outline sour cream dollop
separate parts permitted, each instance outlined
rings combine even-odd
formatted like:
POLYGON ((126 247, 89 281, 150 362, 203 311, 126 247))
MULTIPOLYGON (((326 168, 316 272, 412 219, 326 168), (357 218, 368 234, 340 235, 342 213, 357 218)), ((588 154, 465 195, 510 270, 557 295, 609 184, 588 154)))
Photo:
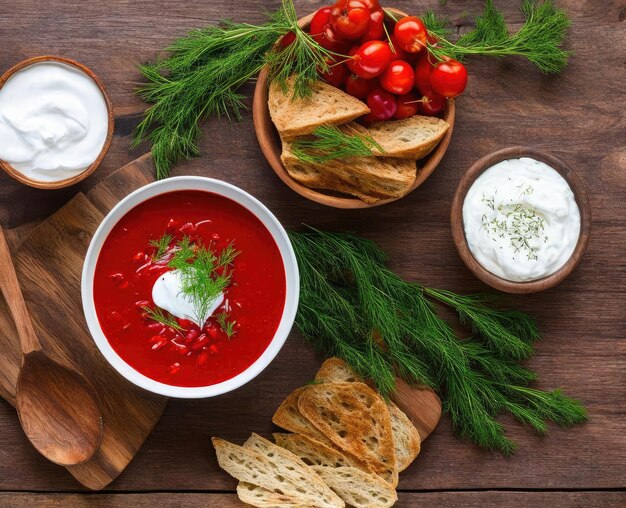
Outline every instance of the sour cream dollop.
POLYGON ((106 141, 109 120, 106 102, 102 93, 96 82, 86 74, 73 66, 50 61, 32 64, 14 73, 0 89, 0 158, 32 180, 52 182, 68 179, 87 169, 98 157, 106 141))
POLYGON ((191 300, 182 291, 182 280, 180 271, 176 270, 172 270, 163 274, 155 281, 152 291, 152 299, 157 306, 178 318, 190 320, 202 328, 211 315, 224 303, 224 294, 220 293, 212 303, 208 307, 204 315, 198 316, 195 308, 191 300))
POLYGON ((580 233, 580 212, 573 193, 567 182, 556 170, 544 163, 531 158, 522 158, 502 161, 489 168, 479 176, 470 188, 463 203, 463 221, 466 240, 473 255, 482 266, 492 273, 507 280, 519 282, 536 280, 547 276, 557 271, 568 261, 575 249, 580 233))

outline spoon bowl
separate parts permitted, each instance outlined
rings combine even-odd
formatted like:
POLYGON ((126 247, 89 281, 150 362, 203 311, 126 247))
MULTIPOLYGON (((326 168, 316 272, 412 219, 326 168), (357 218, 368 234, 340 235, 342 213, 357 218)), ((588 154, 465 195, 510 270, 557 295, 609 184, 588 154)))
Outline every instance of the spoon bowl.
POLYGON ((38 451, 52 462, 63 465, 73 465, 85 462, 96 452, 102 440, 102 421, 98 407, 95 402, 95 392, 81 375, 51 360, 42 351, 35 351, 24 356, 23 364, 17 382, 16 405, 22 428, 32 444, 38 451))

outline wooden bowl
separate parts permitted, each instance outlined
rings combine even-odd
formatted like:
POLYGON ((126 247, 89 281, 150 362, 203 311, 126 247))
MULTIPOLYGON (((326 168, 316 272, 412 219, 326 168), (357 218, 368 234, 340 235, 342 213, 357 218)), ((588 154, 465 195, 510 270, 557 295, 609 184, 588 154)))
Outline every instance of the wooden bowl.
MULTIPOLYGON (((263 68, 258 77, 254 94, 253 107, 253 115, 254 125, 258 141, 265 158, 280 179, 296 192, 304 197, 321 204, 337 208, 354 209, 366 208, 383 205, 401 198, 395 198, 380 200, 374 203, 366 203, 358 199, 329 191, 325 192, 308 188, 292 178, 283 165, 280 157, 282 150, 280 138, 270 116, 268 104, 268 91, 269 87, 268 68, 263 68)), ((438 165, 446 151, 451 139, 455 117, 455 105, 453 99, 449 99, 442 117, 450 126, 448 132, 433 151, 425 158, 417 161, 418 166, 416 180, 405 195, 411 192, 421 185, 433 172, 438 165)), ((299 20, 299 25, 304 28, 308 28, 314 13, 299 20)), ((386 9, 402 16, 408 15, 397 9, 386 9)))
POLYGON ((92 79, 98 86, 104 98, 108 113, 108 130, 104 145, 97 159, 87 168, 80 173, 70 178, 53 182, 49 182, 31 179, 15 169, 7 162, 0 160, 0 167, 13 178, 29 186, 42 189, 57 189, 73 185, 83 180, 93 173, 100 164, 108 151, 112 140, 114 128, 114 111, 111 101, 106 92, 104 85, 97 75, 87 67, 73 60, 62 57, 46 55, 30 58, 17 64, 4 73, 0 78, 0 89, 5 84, 7 80, 17 72, 33 64, 49 61, 62 63, 77 68, 92 79))
POLYGON ((528 294, 543 291, 557 285, 569 275, 579 263, 587 246, 590 237, 591 219, 590 207, 586 193, 581 181, 576 175, 565 163, 553 156, 530 147, 511 147, 494 152, 482 158, 473 164, 467 172, 462 176, 453 199, 451 214, 452 235, 460 256, 467 267, 482 281, 494 288, 509 293, 528 294), (529 157, 545 163, 557 171, 567 182, 572 190, 580 212, 581 220, 580 234, 573 253, 567 262, 557 271, 540 279, 524 282, 509 281, 498 276, 485 269, 475 258, 469 248, 465 236, 462 213, 464 199, 468 191, 474 182, 485 170, 502 161, 521 157, 529 157))

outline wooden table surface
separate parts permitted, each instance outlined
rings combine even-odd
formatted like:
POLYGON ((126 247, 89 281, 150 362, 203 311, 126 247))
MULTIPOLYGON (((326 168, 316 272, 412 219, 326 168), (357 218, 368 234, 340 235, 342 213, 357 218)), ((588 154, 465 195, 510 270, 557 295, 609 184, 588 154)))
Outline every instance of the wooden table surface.
MULTIPOLYGON (((626 200, 626 25, 626 5, 623 0, 558 0, 573 20, 567 44, 574 53, 567 71, 556 77, 545 77, 523 61, 473 58, 469 63, 470 81, 466 93, 457 101, 457 120, 451 145, 438 170, 420 189, 397 203, 364 211, 341 211, 310 203, 289 190, 265 163, 256 141, 249 113, 240 124, 212 120, 206 124, 201 157, 176 168, 175 174, 198 174, 224 179, 253 193, 265 203, 288 228, 306 222, 321 228, 353 231, 379 242, 389 252, 393 268, 408 279, 456 291, 486 290, 460 262, 451 239, 449 221, 451 199, 461 174, 478 158, 494 150, 520 143, 556 154, 575 169, 589 192, 593 216, 592 239, 581 266, 560 287, 538 295, 506 297, 505 302, 536 315, 544 337, 528 365, 539 373, 541 388, 561 387, 584 402, 589 411, 589 423, 565 431, 553 426, 543 439, 507 420, 511 436, 520 444, 518 453, 509 459, 482 450, 454 436, 445 417, 415 463, 400 477, 398 506, 626 506, 626 324, 624 317, 626 278, 624 204, 626 200)), ((66 470, 43 460, 26 441, 11 405, 0 401, 0 506, 237 506, 234 480, 218 469, 208 440, 215 435, 241 443, 253 431, 268 435, 272 430, 271 415, 285 395, 311 378, 321 362, 295 331, 278 357, 260 377, 235 393, 214 399, 170 402, 162 419, 134 461, 106 492, 86 494, 66 470)), ((5 70, 22 59, 41 54, 56 54, 76 59, 92 68, 103 79, 114 103, 117 123, 113 145, 103 165, 89 179, 74 188, 57 191, 34 191, 0 174, 0 225, 24 230, 62 206, 77 190, 87 190, 120 166, 145 152, 147 147, 130 152, 130 134, 144 106, 133 94, 139 62, 149 59, 176 36, 228 16, 241 21, 261 22, 263 8, 276 9, 280 1, 168 0, 63 1, 3 0, 0 4, 0 69, 5 70)), ((466 13, 481 8, 480 0, 430 1, 417 2, 445 15, 462 32, 472 27, 466 13)), ((519 1, 498 1, 512 27, 520 26, 519 1)), ((323 5, 319 0, 298 0, 297 9, 302 15, 323 5)), ((399 0, 395 6, 419 15, 415 1, 399 0)))

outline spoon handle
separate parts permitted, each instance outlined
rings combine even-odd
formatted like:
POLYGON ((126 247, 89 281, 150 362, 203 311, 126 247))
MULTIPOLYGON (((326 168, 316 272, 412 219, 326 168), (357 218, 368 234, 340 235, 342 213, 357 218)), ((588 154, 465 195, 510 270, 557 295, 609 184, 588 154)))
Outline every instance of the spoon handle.
POLYGON ((20 340, 22 351, 25 355, 33 351, 37 351, 41 350, 40 344, 35 332, 17 277, 10 252, 2 228, 0 228, 0 291, 8 306, 15 324, 20 340))

